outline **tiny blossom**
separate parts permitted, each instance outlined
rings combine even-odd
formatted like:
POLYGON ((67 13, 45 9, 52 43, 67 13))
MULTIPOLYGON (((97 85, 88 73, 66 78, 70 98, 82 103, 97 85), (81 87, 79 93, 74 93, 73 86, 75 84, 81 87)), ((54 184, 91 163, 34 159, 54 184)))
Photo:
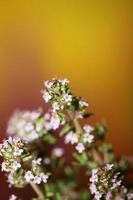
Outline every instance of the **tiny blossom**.
POLYGON ((90 183, 91 182, 93 183, 98 182, 98 176, 97 175, 98 169, 93 169, 92 171, 92 175, 90 179, 90 183))
POLYGON ((34 164, 41 165, 42 158, 37 158, 37 159, 32 161, 34 164))
POLYGON ((53 155, 55 155, 57 157, 61 157, 64 153, 64 149, 62 148, 57 147, 59 148, 54 148, 53 151, 53 155))
POLYGON ((83 136, 83 140, 86 144, 86 142, 91 143, 92 143, 94 139, 94 135, 87 133, 86 132, 83 136))
POLYGON ((12 169, 15 171, 20 168, 21 168, 21 164, 16 161, 14 161, 12 165, 12 169))
POLYGON ((93 127, 89 125, 85 125, 83 128, 86 133, 90 133, 95 129, 93 127))
POLYGON ((52 105, 53 110, 54 112, 59 110, 60 108, 57 102, 54 102, 52 105))
POLYGON ((129 192, 127 195, 128 200, 132 200, 133 198, 133 192, 129 192))
POLYGON ((44 81, 44 83, 45 87, 49 89, 53 86, 53 82, 46 80, 48 81, 44 81))
POLYGON ((13 154, 15 156, 20 156, 23 152, 24 150, 17 147, 15 147, 13 154))
POLYGON ((17 198, 17 196, 13 194, 9 197, 9 200, 16 200, 17 198))
POLYGON ((3 161, 1 165, 1 169, 2 171, 9 172, 11 170, 7 167, 8 163, 7 161, 3 161))
POLYGON ((84 145, 82 143, 78 143, 75 148, 76 148, 76 150, 80 153, 82 153, 85 149, 84 145))
POLYGON ((66 94, 63 95, 63 99, 69 106, 70 104, 70 103, 72 100, 72 95, 66 94))
POLYGON ((50 125, 51 123, 51 128, 55 130, 58 128, 59 128, 60 124, 60 120, 58 116, 59 115, 54 115, 56 116, 52 116, 51 118, 50 125))
MULTIPOLYGON (((119 173, 115 173, 113 167, 115 165, 111 164, 106 164, 105 166, 100 168, 94 169, 92 170, 92 174, 89 180, 90 180, 90 186, 89 186, 91 194, 94 195, 95 199, 98 200, 104 197, 105 197, 106 200, 111 200, 114 194, 116 191, 123 190, 122 192, 124 195, 123 191, 125 191, 125 187, 124 189, 121 185, 121 181, 119 175, 120 175, 119 173)), ((122 197, 121 195, 118 197, 122 197)), ((113 198, 113 199, 117 199, 115 198, 113 198)))
POLYGON ((28 182, 32 181, 34 178, 34 176, 32 172, 31 171, 27 171, 24 176, 25 180, 28 182))
POLYGON ((81 107, 85 106, 86 108, 89 104, 88 103, 82 100, 80 100, 79 103, 81 107))
POLYGON ((43 182, 46 183, 47 183, 48 175, 43 173, 40 173, 40 176, 43 182))
POLYGON ((116 179, 113 179, 113 183, 114 182, 112 187, 110 188, 113 189, 114 189, 121 185, 122 180, 121 182, 121 180, 117 181, 116 179))
POLYGON ((41 182, 41 177, 39 176, 35 176, 33 182, 35 184, 40 184, 41 182))
POLYGON ((44 91, 43 94, 43 98, 47 104, 49 101, 52 97, 47 91, 46 91, 44 91))
POLYGON ((95 194, 95 198, 96 200, 100 200, 102 196, 100 192, 97 191, 95 194))
POLYGON ((112 169, 114 166, 114 164, 108 164, 104 167, 108 170, 112 170, 112 169))
POLYGON ((65 85, 69 83, 69 80, 65 78, 66 79, 59 80, 59 82, 63 85, 65 85))
POLYGON ((48 131, 53 129, 54 130, 58 129, 61 123, 59 116, 56 114, 55 113, 51 115, 48 113, 47 112, 47 116, 45 118, 46 120, 44 124, 45 129, 48 131))
POLYGON ((9 183, 9 187, 12 187, 10 186, 14 185, 18 183, 18 180, 13 178, 13 174, 15 173, 12 172, 8 174, 7 179, 8 177, 7 182, 9 183))
POLYGON ((106 196, 106 200, 110 200, 112 197, 113 196, 111 191, 107 192, 106 196))
POLYGON ((45 157, 43 161, 44 163, 44 164, 48 165, 52 162, 51 161, 50 159, 46 157, 46 159, 45 157))
POLYGON ((70 131, 65 137, 65 143, 68 144, 69 143, 74 144, 78 142, 78 138, 76 134, 77 133, 75 133, 72 131, 70 131))
POLYGON ((44 117, 46 120, 50 120, 50 116, 51 118, 50 113, 45 113, 44 117))
POLYGON ((36 110, 30 111, 18 111, 14 112, 14 113, 10 119, 8 123, 7 134, 10 135, 16 135, 20 138, 26 141, 32 141, 36 139, 41 136, 42 136, 42 131, 44 127, 44 118, 42 116, 42 110, 40 109, 36 110), (41 118, 41 122, 40 120, 41 118))
POLYGON ((96 185, 93 183, 92 183, 89 188, 92 194, 95 194, 97 191, 96 185))

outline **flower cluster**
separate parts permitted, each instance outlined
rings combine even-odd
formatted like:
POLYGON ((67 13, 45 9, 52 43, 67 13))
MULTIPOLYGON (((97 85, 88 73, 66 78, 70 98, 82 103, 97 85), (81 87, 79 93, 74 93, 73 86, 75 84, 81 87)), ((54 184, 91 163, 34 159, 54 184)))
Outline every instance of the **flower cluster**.
POLYGON ((51 102, 52 104, 52 108, 53 112, 57 112, 60 117, 63 117, 61 113, 64 109, 68 111, 71 111, 77 113, 77 117, 78 116, 82 118, 82 114, 84 114, 85 110, 85 109, 88 105, 88 103, 86 102, 81 98, 73 95, 68 85, 69 81, 66 79, 57 79, 53 78, 53 79, 49 81, 45 81, 44 84, 46 89, 42 92, 43 94, 43 99, 44 99, 46 103, 51 102))
POLYGON ((92 195, 94 195, 95 199, 98 200, 99 200, 106 197, 106 199, 110 200, 112 198, 110 197, 109 199, 109 195, 112 194, 118 190, 121 186, 122 182, 120 178, 120 174, 119 172, 115 173, 114 169, 114 165, 112 164, 108 164, 105 166, 100 168, 94 169, 92 170, 92 174, 89 181, 91 183, 89 187, 92 195))
POLYGON ((83 126, 82 134, 80 134, 80 135, 72 131, 70 131, 70 132, 66 134, 65 138, 65 142, 66 144, 70 143, 72 144, 76 144, 76 145, 75 149, 80 153, 82 153, 85 149, 85 145, 88 144, 86 145, 90 144, 91 145, 93 143, 94 139, 94 135, 92 133, 94 129, 93 127, 89 125, 84 125, 86 126, 83 126))
POLYGON ((10 119, 8 123, 7 132, 8 135, 16 135, 20 138, 27 141, 32 141, 36 139, 42 135, 44 128, 44 120, 42 116, 42 110, 40 109, 32 111, 18 111, 14 112, 14 113, 10 119))
POLYGON ((43 114, 42 109, 39 109, 35 111, 17 111, 13 114, 8 123, 7 132, 8 135, 16 135, 23 140, 30 142, 31 142, 37 139, 45 134, 49 131, 51 130, 55 130, 59 128, 59 126, 65 123, 65 121, 61 121, 59 117, 56 113, 46 112, 48 113, 43 114))
POLYGON ((124 186, 122 186, 113 191, 108 191, 105 198, 107 200, 132 200, 133 198, 133 192, 129 190, 124 186))
POLYGON ((2 143, 0 147, 0 153, 4 160, 2 163, 2 171, 6 171, 4 172, 8 173, 8 181, 10 185, 14 185, 17 187, 22 187, 26 185, 27 183, 32 182, 36 184, 40 184, 42 182, 46 183, 48 178, 48 175, 44 173, 41 169, 40 164, 41 166, 41 158, 35 159, 33 159, 33 156, 27 151, 26 147, 26 143, 21 140, 17 137, 10 137, 2 143), (27 164, 28 164, 31 163, 28 167, 28 170, 27 168, 27 164), (29 171, 29 167, 30 165, 30 169, 29 171), (32 163, 31 161, 32 159, 32 163))
POLYGON ((20 140, 21 139, 17 137, 11 138, 13 137, 9 137, 8 139, 3 141, 3 142, 0 146, 0 155, 5 159, 2 163, 2 171, 9 172, 14 172, 18 169, 21 168, 21 159, 23 160, 26 155, 29 159, 30 157, 30 156, 26 151, 24 148, 25 144, 20 140))
POLYGON ((59 128, 61 124, 62 126, 65 122, 65 120, 61 120, 57 114, 55 113, 48 112, 46 113, 45 113, 44 117, 45 121, 44 122, 44 126, 46 131, 55 130, 59 128))
MULTIPOLYGON (((8 184, 11 186, 22 188, 29 184, 37 194, 37 197, 33 200, 58 200, 62 199, 81 200, 133 200, 133 192, 124 186, 122 184, 122 172, 128 172, 129 169, 133 169, 133 159, 127 159, 123 158, 117 159, 114 155, 113 149, 111 144, 106 143, 105 138, 107 131, 105 122, 99 123, 95 126, 91 126, 88 122, 80 124, 80 120, 89 117, 92 113, 86 113, 86 110, 88 103, 78 96, 74 96, 69 87, 67 79, 55 79, 44 82, 45 88, 43 91, 43 98, 46 103, 51 103, 51 108, 44 114, 42 109, 39 109, 31 111, 16 111, 9 120, 7 129, 8 139, 4 140, 2 144, 0 144, 0 155, 3 160, 1 164, 1 170, 6 172, 8 184), (84 186, 87 184, 81 184, 82 177, 79 177, 79 173, 82 168, 89 179, 89 190, 84 186), (74 146, 74 151, 71 156, 69 150, 68 152, 69 145, 62 146, 62 140, 66 144, 70 144, 74 146), (59 145, 57 142, 59 138, 59 145)), ((9 200, 15 200, 20 199, 13 194, 9 198, 9 200)))

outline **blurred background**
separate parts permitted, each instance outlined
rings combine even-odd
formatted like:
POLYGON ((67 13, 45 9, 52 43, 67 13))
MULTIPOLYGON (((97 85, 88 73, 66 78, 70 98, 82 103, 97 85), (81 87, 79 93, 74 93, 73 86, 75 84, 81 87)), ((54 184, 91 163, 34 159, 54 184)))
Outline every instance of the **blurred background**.
MULTIPOLYGON (((109 1, 68 0, 64 1, 26 0, 21 1, 15 0, 1 0, 0 3, 0 141, 5 137, 6 124, 9 117, 16 108, 25 109, 32 109, 41 106, 46 107, 42 99, 41 90, 43 87, 43 80, 51 78, 55 76, 63 78, 68 78, 71 82, 71 86, 76 94, 87 98, 90 105, 90 111, 94 112, 95 116, 90 119, 90 123, 94 123, 102 119, 106 119, 108 125, 109 133, 108 139, 113 143, 117 155, 125 154, 129 155, 133 155, 133 108, 132 104, 133 100, 133 10, 133 0, 109 1)), ((1 199, 7 200, 12 190, 8 188, 3 175, 0 175, 0 188, 2 188, 1 199)), ((26 199, 30 196, 28 188, 25 189, 26 199)), ((23 193, 18 190, 17 193, 23 193)))

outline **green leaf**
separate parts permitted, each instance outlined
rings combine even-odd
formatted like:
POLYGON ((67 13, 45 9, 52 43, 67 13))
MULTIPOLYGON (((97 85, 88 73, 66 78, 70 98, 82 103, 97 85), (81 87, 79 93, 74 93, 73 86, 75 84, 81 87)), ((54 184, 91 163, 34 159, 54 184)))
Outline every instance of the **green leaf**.
POLYGON ((105 136, 107 132, 107 128, 105 122, 101 122, 103 123, 98 123, 95 128, 94 131, 94 132, 99 139, 103 139, 105 136))
POLYGON ((50 144, 55 144, 57 140, 56 139, 54 135, 53 137, 53 135, 49 133, 43 136, 44 141, 48 142, 50 144))
POLYGON ((62 129, 59 134, 61 136, 62 136, 67 133, 67 132, 71 130, 71 128, 70 124, 66 124, 62 129))
POLYGON ((79 162, 81 166, 86 166, 87 161, 88 163, 88 158, 86 154, 87 153, 83 153, 80 155, 76 153, 73 153, 74 158, 79 162))

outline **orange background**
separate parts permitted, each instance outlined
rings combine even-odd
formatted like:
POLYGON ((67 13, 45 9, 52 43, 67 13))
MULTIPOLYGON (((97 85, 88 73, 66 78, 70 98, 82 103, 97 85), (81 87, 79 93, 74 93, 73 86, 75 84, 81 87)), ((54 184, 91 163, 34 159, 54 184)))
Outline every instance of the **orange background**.
MULTIPOLYGON (((133 12, 133 1, 129 0, 113 1, 65 0, 67 1, 25 0, 7 0, 5 1, 1 0, 0 3, 0 120, 1 140, 5 135, 6 122, 15 108, 24 108, 28 109, 35 108, 41 105, 45 106, 40 92, 43 87, 43 80, 51 78, 55 76, 68 78, 71 82, 71 86, 77 95, 85 97, 90 102, 90 110, 94 112, 96 116, 90 121, 93 123, 103 118, 106 119, 109 129, 110 134, 108 138, 113 144, 117 154, 133 154, 133 149, 132 145, 133 137, 133 108, 132 104, 133 96, 133 12)), ((3 176, 0 180, 0 188, 3 188, 2 199, 7 200, 9 191, 3 182, 3 176)))

